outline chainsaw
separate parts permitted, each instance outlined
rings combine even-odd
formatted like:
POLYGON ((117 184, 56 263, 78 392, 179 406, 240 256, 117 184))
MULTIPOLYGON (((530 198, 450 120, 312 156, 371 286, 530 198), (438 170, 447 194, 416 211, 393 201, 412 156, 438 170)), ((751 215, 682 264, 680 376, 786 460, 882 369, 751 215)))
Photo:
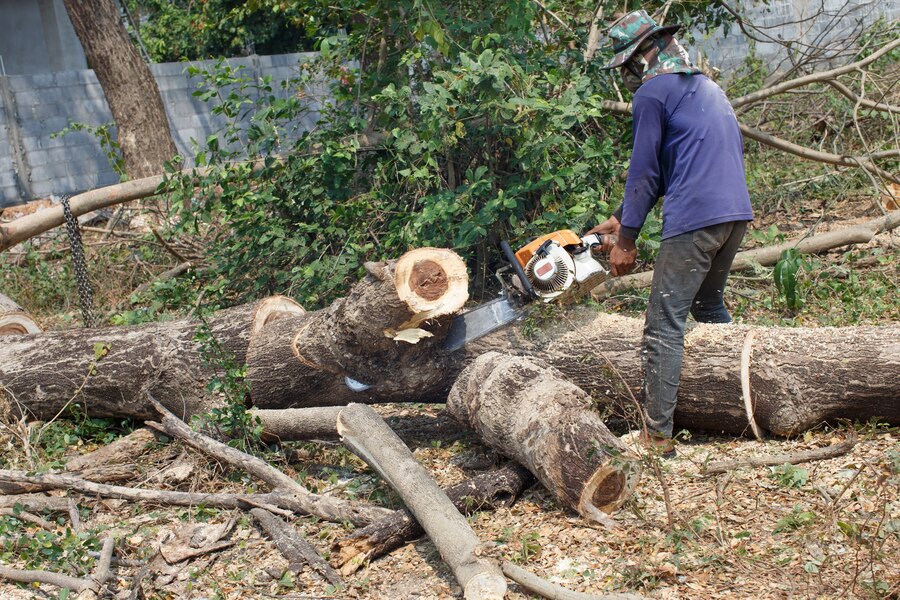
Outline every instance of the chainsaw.
POLYGON ((499 244, 508 264, 494 273, 501 284, 501 296, 455 317, 441 346, 451 352, 524 316, 532 302, 563 302, 567 299, 575 299, 583 292, 601 283, 609 276, 609 272, 598 260, 606 241, 602 235, 592 234, 583 237, 571 230, 560 230, 536 238, 514 253, 506 240, 499 244))

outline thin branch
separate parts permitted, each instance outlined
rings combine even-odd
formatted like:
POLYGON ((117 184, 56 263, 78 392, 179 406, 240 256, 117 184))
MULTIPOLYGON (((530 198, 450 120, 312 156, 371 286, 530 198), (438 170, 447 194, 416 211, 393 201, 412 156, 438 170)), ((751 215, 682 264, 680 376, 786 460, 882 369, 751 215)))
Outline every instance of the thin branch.
POLYGON ((887 44, 869 56, 856 62, 833 69, 814 73, 759 90, 740 97, 732 101, 732 106, 736 108, 799 87, 812 83, 825 81, 846 73, 859 69, 871 63, 900 45, 900 37, 887 44))
MULTIPOLYGON (((294 512, 286 508, 284 498, 277 494, 242 494, 214 493, 210 494, 189 492, 169 491, 102 484, 86 480, 72 474, 29 474, 25 471, 7 470, 0 470, 0 482, 29 483, 44 486, 49 489, 63 489, 101 497, 122 499, 137 502, 151 502, 165 505, 188 506, 198 506, 202 505, 218 508, 234 508, 263 507, 270 511, 290 515, 294 512)), ((65 510, 68 502, 62 502, 59 510, 65 510)))
POLYGON ((740 128, 746 137, 780 150, 813 161, 844 166, 860 167, 890 181, 900 184, 900 177, 888 172, 874 164, 868 157, 843 156, 814 150, 740 124, 740 128))
POLYGON ((577 33, 566 23, 557 15, 552 11, 547 8, 540 0, 531 0, 536 4, 545 12, 551 16, 555 20, 565 29, 571 34, 577 37, 577 33))
POLYGON ((591 594, 568 590, 535 575, 509 561, 503 561, 500 568, 506 576, 527 590, 550 600, 644 600, 644 596, 629 593, 591 594))
POLYGON ((147 422, 147 425, 159 429, 211 457, 243 470, 257 477, 272 486, 274 492, 281 495, 295 506, 297 510, 334 522, 348 521, 357 524, 365 524, 394 513, 389 509, 313 494, 292 478, 257 457, 247 454, 192 430, 184 422, 169 411, 148 393, 148 398, 161 416, 161 425, 147 422))
POLYGON ((900 113, 900 107, 889 104, 860 97, 848 87, 836 80, 828 80, 825 83, 833 88, 850 100, 854 102, 859 100, 862 106, 869 109, 893 113, 900 113))
POLYGON ((847 439, 837 444, 811 450, 788 454, 781 454, 769 456, 753 456, 735 460, 714 462, 707 465, 701 472, 705 475, 721 474, 734 469, 747 466, 753 467, 782 465, 786 463, 791 464, 797 464, 829 459, 846 454, 855 446, 858 440, 857 436, 852 433, 847 439))

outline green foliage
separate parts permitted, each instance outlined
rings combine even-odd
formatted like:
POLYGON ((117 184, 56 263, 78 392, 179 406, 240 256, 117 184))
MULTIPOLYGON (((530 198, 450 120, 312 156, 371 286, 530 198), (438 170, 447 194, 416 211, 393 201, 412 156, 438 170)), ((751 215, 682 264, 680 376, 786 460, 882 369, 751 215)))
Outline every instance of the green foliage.
POLYGON ((782 533, 806 527, 814 523, 817 519, 817 515, 813 512, 809 510, 805 510, 799 505, 794 505, 792 512, 778 520, 772 533, 782 533))
POLYGON ((296 52, 312 49, 312 42, 300 21, 306 8, 305 3, 225 0, 128 0, 127 4, 138 22, 140 38, 154 62, 172 62, 249 54, 276 54, 296 52))
POLYGON ((220 344, 211 331, 207 322, 201 317, 201 323, 194 336, 205 364, 213 370, 214 374, 207 385, 207 390, 221 401, 219 405, 204 414, 195 416, 196 425, 203 429, 213 429, 220 438, 227 439, 228 444, 246 452, 260 444, 260 437, 263 429, 260 419, 251 415, 247 409, 246 399, 249 390, 246 380, 246 365, 236 363, 235 357, 220 344))
POLYGON ((110 165, 119 176, 121 181, 126 181, 128 178, 125 168, 125 163, 121 147, 114 132, 116 123, 112 122, 105 123, 98 126, 93 126, 82 123, 70 121, 68 126, 63 130, 50 134, 51 139, 63 136, 69 133, 77 131, 83 131, 92 135, 97 139, 105 153, 110 165))
POLYGON ((803 301, 798 291, 798 272, 804 263, 802 255, 794 248, 790 248, 783 251, 773 270, 774 280, 778 291, 790 311, 795 312, 801 308, 803 301))
POLYGON ((780 485, 784 487, 790 487, 799 488, 806 484, 808 480, 809 474, 806 469, 787 463, 770 468, 770 476, 780 485))
MULTIPOLYGON (((299 66, 297 78, 281 83, 251 78, 243 69, 223 61, 208 70, 188 68, 198 81, 196 96, 229 120, 224 130, 198 143, 198 163, 211 169, 199 179, 173 175, 167 186, 183 206, 181 229, 211 237, 211 266, 200 286, 210 302, 231 303, 275 292, 291 294, 309 308, 321 307, 345 292, 347 284, 359 278, 363 261, 397 257, 412 247, 429 245, 454 248, 469 262, 476 298, 494 283, 490 274, 503 263, 494 246, 503 238, 515 245, 560 227, 583 231, 607 216, 621 201, 621 175, 630 143, 630 123, 603 110, 603 100, 614 96, 609 73, 598 70, 602 56, 585 65, 581 53, 580 21, 597 8, 593 3, 548 3, 547 8, 573 25, 548 30, 545 12, 534 2, 432 4, 418 0, 389 3, 360 0, 350 3, 298 3, 261 0, 246 5, 247 11, 278 13, 315 38, 319 54, 299 66), (313 130, 301 133, 297 125, 313 111, 319 122, 313 130), (329 100, 318 104, 309 94, 325 85, 329 100)), ((721 21, 724 13, 706 2, 672 8, 668 20, 709 25, 721 21)), ((645 229, 641 245, 644 260, 654 256, 656 216, 645 229)), ((214 10, 212 0, 202 10, 214 10)))
POLYGON ((62 532, 40 530, 34 531, 30 529, 33 525, 17 518, 22 506, 16 505, 13 516, 0 516, 0 562, 7 564, 16 562, 24 564, 24 568, 62 572, 77 577, 86 575, 92 570, 94 560, 89 553, 99 551, 101 543, 95 531, 74 532, 68 527, 62 532))
POLYGON ((87 417, 81 406, 73 402, 64 414, 66 418, 49 422, 39 428, 32 428, 30 432, 29 445, 33 448, 34 459, 39 462, 41 471, 64 466, 68 454, 75 448, 87 445, 105 445, 134 430, 137 423, 130 419, 116 419, 87 417))

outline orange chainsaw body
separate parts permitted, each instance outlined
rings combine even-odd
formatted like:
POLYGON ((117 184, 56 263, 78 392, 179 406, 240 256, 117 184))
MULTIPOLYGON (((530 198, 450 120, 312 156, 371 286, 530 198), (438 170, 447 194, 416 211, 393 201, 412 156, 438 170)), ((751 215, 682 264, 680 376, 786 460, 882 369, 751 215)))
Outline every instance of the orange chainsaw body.
POLYGON ((515 254, 517 260, 521 265, 524 268, 537 250, 546 240, 551 239, 563 247, 571 245, 582 245, 582 238, 574 231, 567 229, 552 232, 535 239, 517 251, 515 254))

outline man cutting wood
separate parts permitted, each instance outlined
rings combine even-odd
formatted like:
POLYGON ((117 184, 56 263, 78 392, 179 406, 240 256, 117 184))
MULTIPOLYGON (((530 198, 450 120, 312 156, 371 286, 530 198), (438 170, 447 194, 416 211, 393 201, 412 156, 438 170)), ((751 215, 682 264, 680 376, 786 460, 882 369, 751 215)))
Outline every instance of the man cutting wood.
POLYGON ((642 401, 647 425, 642 441, 666 455, 673 455, 673 421, 682 362, 685 324, 689 313, 700 323, 728 323, 732 321, 722 298, 731 265, 749 222, 753 217, 744 173, 742 136, 733 110, 721 88, 691 64, 685 50, 673 36, 680 26, 659 26, 644 10, 638 10, 621 17, 609 30, 615 56, 603 69, 619 69, 625 87, 633 93, 633 148, 622 204, 611 217, 587 233, 613 233, 619 238, 610 252, 610 265, 613 276, 625 275, 633 269, 637 253, 635 242, 648 214, 662 195, 664 199, 662 240, 656 262, 644 328, 642 354, 644 380, 642 401))

